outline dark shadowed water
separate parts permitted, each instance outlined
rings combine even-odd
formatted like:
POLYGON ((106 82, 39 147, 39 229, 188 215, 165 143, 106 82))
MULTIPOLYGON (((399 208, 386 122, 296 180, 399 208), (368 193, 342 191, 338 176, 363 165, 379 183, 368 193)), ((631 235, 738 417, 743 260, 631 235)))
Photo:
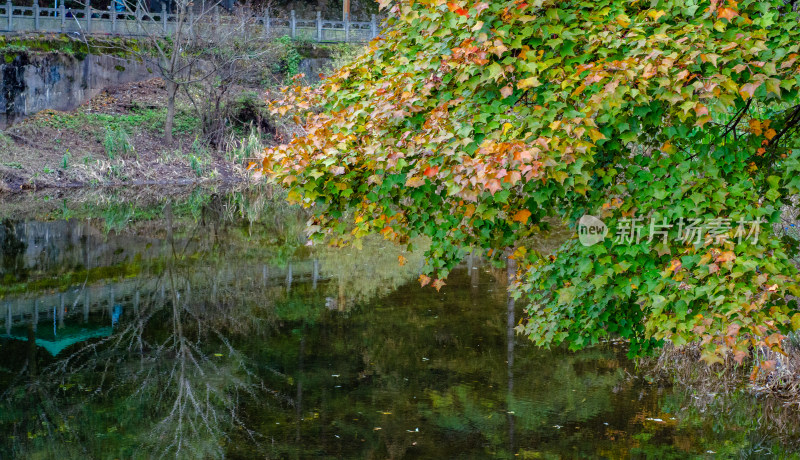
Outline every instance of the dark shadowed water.
POLYGON ((655 383, 627 359, 624 344, 608 344, 581 352, 537 349, 513 332, 522 310, 505 296, 506 272, 471 258, 451 275, 441 292, 418 286, 422 256, 376 239, 365 240, 362 250, 309 247, 303 237, 304 215, 295 209, 273 204, 261 195, 192 193, 175 198, 148 197, 126 205, 118 200, 30 198, 35 215, 25 215, 20 204, 6 207, 0 237, 0 458, 100 458, 434 458, 790 458, 793 441, 780 426, 781 413, 742 392, 721 396, 697 393, 690 388, 655 383))

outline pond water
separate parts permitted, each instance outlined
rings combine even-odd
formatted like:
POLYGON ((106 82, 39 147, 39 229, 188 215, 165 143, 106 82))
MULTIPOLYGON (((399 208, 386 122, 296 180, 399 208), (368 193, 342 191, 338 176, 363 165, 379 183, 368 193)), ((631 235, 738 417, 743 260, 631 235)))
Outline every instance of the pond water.
POLYGON ((37 196, 4 207, 0 231, 0 458, 293 458, 755 458, 792 457, 797 446, 793 430, 781 427, 782 410, 738 391, 716 396, 654 380, 627 359, 624 344, 611 343, 581 352, 538 349, 513 332, 522 310, 505 296, 506 272, 472 257, 451 275, 442 291, 418 287, 421 254, 368 238, 362 248, 336 249, 307 246, 303 233, 305 214, 260 194, 193 192, 181 194, 102 198, 37 196))

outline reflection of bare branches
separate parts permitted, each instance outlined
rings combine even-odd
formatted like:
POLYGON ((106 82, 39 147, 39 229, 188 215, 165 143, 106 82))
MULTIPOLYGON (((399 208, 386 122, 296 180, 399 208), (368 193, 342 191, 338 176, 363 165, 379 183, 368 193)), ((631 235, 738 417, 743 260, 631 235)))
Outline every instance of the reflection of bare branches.
MULTIPOLYGON (((266 388, 228 337, 226 332, 244 333, 252 322, 241 303, 224 300, 227 295, 236 300, 236 289, 217 286, 215 278, 226 261, 212 258, 209 266, 189 263, 187 254, 196 257, 211 254, 216 247, 202 238, 202 229, 192 228, 185 242, 173 237, 168 227, 168 239, 172 245, 171 256, 154 287, 142 295, 134 316, 117 323, 113 335, 86 343, 44 369, 28 382, 24 382, 24 375, 32 376, 29 367, 2 396, 7 401, 23 390, 35 399, 35 403, 26 398, 25 407, 31 407, 30 422, 47 430, 48 452, 66 452, 98 442, 91 423, 80 423, 82 413, 94 404, 104 407, 124 407, 126 412, 142 416, 125 425, 126 420, 113 420, 112 424, 120 424, 155 455, 163 457, 202 458, 223 457, 226 442, 232 430, 258 444, 258 435, 248 428, 238 409, 246 401, 257 401, 265 391, 291 405, 292 400, 266 388), (71 427, 60 432, 53 427, 71 427)), ((168 208, 165 214, 169 222, 171 214, 168 208)))

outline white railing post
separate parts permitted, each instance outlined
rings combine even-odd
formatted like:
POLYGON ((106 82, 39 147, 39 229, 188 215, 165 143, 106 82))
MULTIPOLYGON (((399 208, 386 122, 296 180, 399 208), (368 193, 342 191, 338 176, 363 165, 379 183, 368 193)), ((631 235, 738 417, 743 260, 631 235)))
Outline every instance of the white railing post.
POLYGON ((349 43, 350 41, 350 15, 346 13, 345 17, 345 21, 344 25, 345 31, 345 42, 349 43))
POLYGON ((10 0, 8 0, 6 4, 7 17, 8 27, 9 32, 13 32, 13 23, 12 19, 13 11, 13 6, 10 0))
POLYGON ((270 15, 270 9, 266 8, 265 16, 264 21, 265 34, 268 39, 271 34, 270 15))
POLYGON ((34 30, 39 30, 39 15, 40 13, 38 1, 35 0, 34 3, 33 10, 34 8, 34 30))
POLYGON ((371 37, 369 38, 373 39, 378 36, 377 27, 377 22, 376 15, 372 13, 371 18, 370 26, 371 30, 371 37))
POLYGON ((140 7, 142 3, 137 3, 135 14, 135 21, 137 25, 137 28, 138 32, 143 32, 143 25, 142 23, 143 19, 140 7))
POLYGON ((293 40, 296 36, 296 17, 295 10, 291 10, 290 15, 290 35, 293 40))
POLYGON ((162 1, 162 18, 163 30, 165 37, 167 34, 167 18, 168 12, 167 7, 168 5, 166 1, 162 1))
POLYGON ((220 21, 219 6, 215 4, 214 9, 214 18, 216 29, 217 30, 219 30, 220 25, 220 21))
POLYGON ((116 2, 119 1, 124 1, 122 0, 114 0, 113 2, 112 0, 111 10, 112 30, 111 28, 112 35, 116 35, 117 25, 117 16, 118 14, 116 10, 116 2))
POLYGON ((322 15, 321 11, 317 11, 316 14, 317 42, 321 42, 323 37, 322 34, 322 15))
POLYGON ((61 33, 65 32, 65 8, 64 1, 66 0, 61 0, 59 7, 59 11, 61 27, 61 33))

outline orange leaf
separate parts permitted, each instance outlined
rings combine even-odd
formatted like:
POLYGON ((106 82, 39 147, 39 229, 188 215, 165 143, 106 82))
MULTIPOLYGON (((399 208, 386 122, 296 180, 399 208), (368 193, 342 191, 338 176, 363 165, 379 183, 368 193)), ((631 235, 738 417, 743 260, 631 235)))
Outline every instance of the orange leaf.
POLYGON ((708 115, 709 112, 707 107, 706 106, 702 104, 698 104, 695 108, 696 115, 699 117, 700 116, 708 115))
POLYGON ((718 17, 730 20, 739 15, 740 14, 736 11, 732 9, 728 8, 720 8, 717 13, 718 17))
POLYGON ((678 259, 673 259, 670 263, 669 268, 668 266, 667 271, 674 272, 676 272, 681 269, 682 265, 681 261, 678 259))
POLYGON ((526 209, 523 209, 516 212, 516 213, 513 217, 513 221, 519 222, 524 224, 527 223, 527 222, 531 215, 530 211, 526 209))
POLYGON ((425 169, 426 170, 422 173, 429 178, 435 176, 438 172, 439 169, 438 166, 433 166, 425 169))
POLYGON ((440 291, 441 287, 443 287, 445 284, 444 280, 440 279, 438 279, 434 281, 432 285, 435 289, 436 287, 437 292, 440 291))
POLYGON ((736 256, 733 251, 726 251, 722 253, 716 258, 716 262, 723 263, 730 262, 736 259, 736 256))
POLYGON ((431 278, 423 274, 421 274, 419 278, 419 281, 422 287, 423 287, 430 283, 431 282, 431 278))
POLYGON ((403 255, 399 255, 398 257, 398 261, 400 266, 404 266, 407 262, 407 260, 403 255))
POLYGON ((781 342, 786 337, 778 333, 773 333, 764 339, 764 343, 771 348, 774 348, 780 346, 781 342))

